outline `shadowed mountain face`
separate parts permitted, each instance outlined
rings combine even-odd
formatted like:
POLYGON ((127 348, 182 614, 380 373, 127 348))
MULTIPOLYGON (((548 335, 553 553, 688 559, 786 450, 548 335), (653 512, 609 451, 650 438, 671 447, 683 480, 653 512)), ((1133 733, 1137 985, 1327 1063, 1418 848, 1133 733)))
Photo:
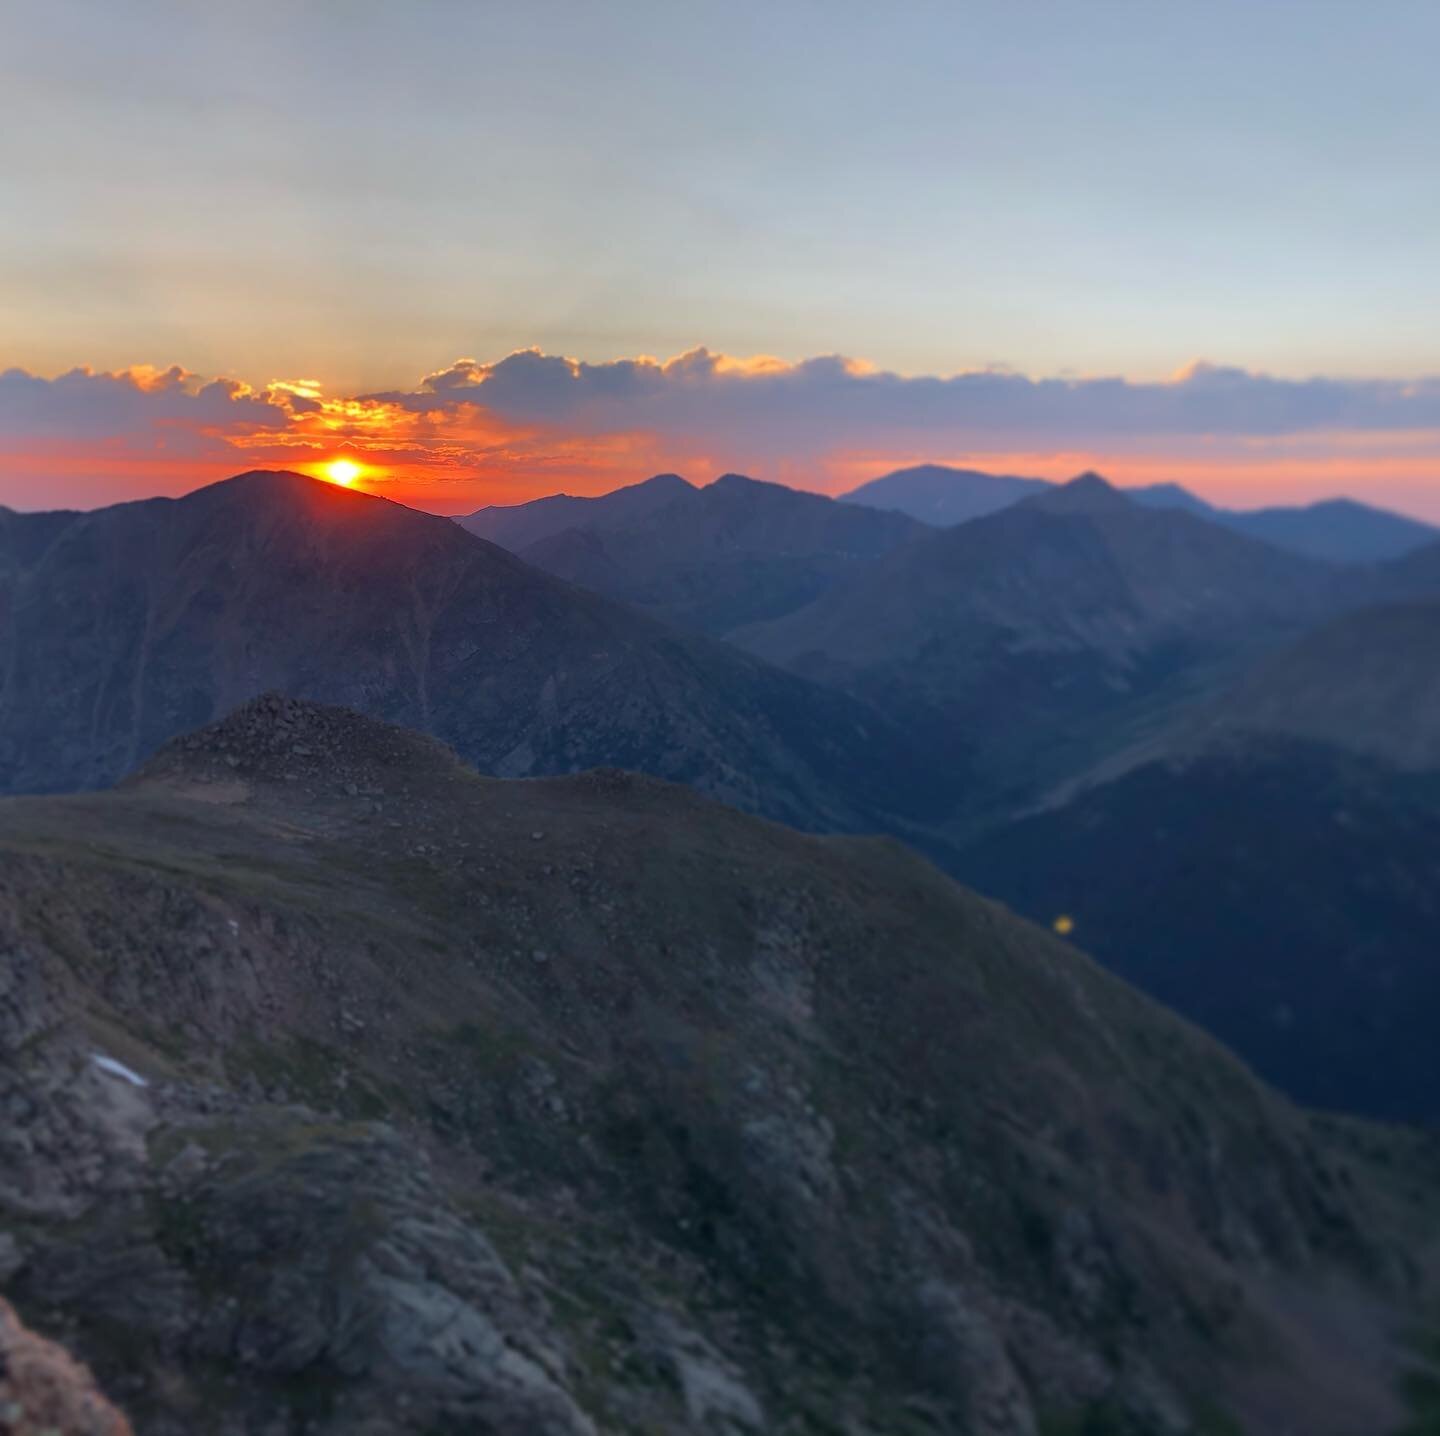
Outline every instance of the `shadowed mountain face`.
MULTIPOLYGON (((1324 500, 1307 506, 1279 507, 1247 511, 1228 510, 1209 506, 1187 494, 1193 510, 1236 532, 1314 558, 1347 563, 1380 562, 1395 559, 1436 541, 1437 529, 1416 520, 1347 499, 1324 500)), ((1127 491, 1139 502, 1169 507, 1164 485, 1152 491, 1136 490, 1127 491)))
POLYGON ((158 500, 73 515, 7 515, 0 529, 0 608, 5 660, 0 686, 0 788, 12 791, 90 788, 111 781, 168 738, 267 688, 334 700, 441 735, 481 767, 507 775, 576 770, 607 763, 656 772, 804 826, 874 826, 878 814, 933 792, 932 780, 912 767, 908 749, 875 714, 702 639, 678 635, 625 608, 558 582, 444 520, 294 475, 259 472, 212 486, 178 501, 158 500))
MULTIPOLYGON (((1175 483, 1126 488, 1128 498, 1145 506, 1189 512, 1247 536, 1313 558, 1349 563, 1378 562, 1396 558, 1437 540, 1437 530, 1429 524, 1349 499, 1331 499, 1304 506, 1233 510, 1213 506, 1175 483)), ((993 513, 1049 488, 1049 482, 931 465, 896 472, 866 484, 843 496, 847 502, 900 511, 937 526, 948 526, 993 513)))
POLYGON ((554 495, 517 505, 491 505, 456 520, 465 530, 514 552, 571 529, 599 531, 631 525, 695 492, 695 488, 679 475, 663 474, 596 498, 554 495))
POLYGON ((532 564, 569 581, 640 606, 681 626, 721 636, 738 625, 786 613, 812 600, 839 577, 926 531, 923 526, 903 516, 854 507, 820 496, 730 474, 703 488, 694 488, 673 476, 662 476, 597 500, 546 499, 512 509, 487 509, 460 521, 468 530, 506 545, 532 564))
POLYGON ((1299 1101, 1380 1117, 1440 1123, 1440 1049, 1433 1038, 1440 1007, 1440 773, 1401 777, 1394 770, 1329 747, 1234 731, 1197 752, 1141 764, 1054 807, 985 834, 957 857, 956 872, 1040 922, 1070 917, 1077 940, 1114 971, 1206 1027, 1299 1101))
POLYGON ((958 887, 892 842, 804 837, 651 780, 610 773, 518 784, 480 778, 431 741, 336 711, 269 697, 170 747, 116 793, 0 802, 0 938, 9 954, 0 1005, 0 1102, 25 1120, 0 1126, 0 1205, 13 1300, 48 1335, 65 1311, 65 1337, 106 1383, 120 1377, 140 1431, 171 1436, 222 1420, 227 1433, 519 1433, 845 1431, 877 1436, 1034 1436, 1040 1432, 1367 1436, 1400 1428, 1404 1334, 1431 1294, 1436 1156, 1417 1137, 1305 1116, 1260 1086, 1222 1050, 1047 935, 958 887))
POLYGON ((973 842, 955 861, 965 878, 1044 922, 1069 914, 1082 942, 1115 970, 1217 1033, 1270 1078, 1303 1101, 1376 1115, 1440 1122, 1440 1050, 1433 1036, 1440 1005, 1440 967, 1435 960, 1440 923, 1440 602, 1371 608, 1344 616, 1261 658, 1229 691, 1180 715, 1168 728, 1103 764, 1059 801, 973 842))
POLYGON ((1343 590, 1330 566, 1279 552, 1185 513, 1144 509, 1092 474, 984 519, 929 535, 876 562, 798 612, 739 631, 734 637, 749 650, 810 677, 865 695, 923 735, 937 755, 959 736, 980 746, 983 763, 1000 788, 1036 789, 1131 736, 1154 712, 1193 695, 1255 648, 1315 621, 1340 604, 1343 590))
POLYGON ((1403 771, 1440 771, 1440 596, 1429 601, 1367 608, 1329 622, 1261 661, 1228 694, 1204 711, 1203 722, 1214 731, 1236 731, 1285 735, 1372 757, 1403 771))

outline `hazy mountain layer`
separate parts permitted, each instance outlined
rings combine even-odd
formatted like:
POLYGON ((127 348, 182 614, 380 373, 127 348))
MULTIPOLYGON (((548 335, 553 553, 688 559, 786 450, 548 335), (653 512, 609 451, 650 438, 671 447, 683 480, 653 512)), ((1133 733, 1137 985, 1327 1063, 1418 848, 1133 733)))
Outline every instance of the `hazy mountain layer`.
POLYGON ((843 501, 877 509, 901 512, 930 525, 946 527, 990 514, 1050 487, 1048 480, 995 474, 931 464, 899 470, 867 482, 840 496, 843 501))
MULTIPOLYGON (((1440 538, 1435 526, 1345 497, 1305 505, 1236 511, 1209 504, 1175 483, 1127 487, 1127 497, 1146 506, 1190 512, 1242 534, 1309 557, 1347 563, 1378 562, 1397 558, 1440 538)), ((895 472, 865 484, 843 496, 846 501, 905 513, 930 524, 948 526, 996 512, 1048 488, 1048 481, 929 465, 895 472)))
POLYGON ((1370 1436, 1400 1428, 1409 1335, 1430 1291, 1435 1154, 1404 1134, 1310 1118, 1271 1094, 1216 1045, 1101 972, 1071 948, 961 889, 891 842, 803 837, 658 783, 611 772, 521 784, 480 778, 429 741, 336 711, 265 698, 165 752, 117 793, 0 802, 0 973, 0 1212, 9 1290, 24 1316, 89 1360, 147 1435, 314 1433, 826 1432, 1027 1436, 1059 1432, 1370 1436))

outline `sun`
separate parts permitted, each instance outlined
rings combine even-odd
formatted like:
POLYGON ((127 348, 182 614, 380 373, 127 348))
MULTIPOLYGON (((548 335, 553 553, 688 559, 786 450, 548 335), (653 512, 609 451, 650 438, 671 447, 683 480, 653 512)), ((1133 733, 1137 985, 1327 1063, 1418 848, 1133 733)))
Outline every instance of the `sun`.
POLYGON ((361 465, 347 459, 340 458, 329 462, 324 467, 325 476, 332 482, 342 486, 350 486, 363 472, 361 465))

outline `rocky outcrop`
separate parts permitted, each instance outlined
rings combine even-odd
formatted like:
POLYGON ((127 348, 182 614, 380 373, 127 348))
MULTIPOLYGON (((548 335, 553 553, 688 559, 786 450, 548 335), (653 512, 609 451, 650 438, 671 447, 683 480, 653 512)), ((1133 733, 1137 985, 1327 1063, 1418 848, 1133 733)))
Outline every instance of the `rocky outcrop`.
POLYGON ((1434 1153, 1398 1133, 1316 1121, 1272 1095, 1216 1045, 1100 972, 1071 948, 956 886, 895 843, 802 837, 657 781, 610 771, 521 784, 480 777, 433 742, 333 709, 269 697, 170 747, 120 791, 0 803, 0 1278, 24 1319, 86 1360, 146 1436, 273 1436, 667 1432, 667 1436, 844 1431, 863 1436, 1028 1436, 1070 1429, 1189 1436, 1232 1427, 1269 1436, 1276 1410, 1309 1436, 1371 1436, 1399 1423, 1397 1341, 1428 1292, 1434 1153))
POLYGON ((9 1304, 0 1297, 0 1436, 132 1436, 130 1425, 96 1388, 91 1374, 60 1347, 27 1331, 9 1304))

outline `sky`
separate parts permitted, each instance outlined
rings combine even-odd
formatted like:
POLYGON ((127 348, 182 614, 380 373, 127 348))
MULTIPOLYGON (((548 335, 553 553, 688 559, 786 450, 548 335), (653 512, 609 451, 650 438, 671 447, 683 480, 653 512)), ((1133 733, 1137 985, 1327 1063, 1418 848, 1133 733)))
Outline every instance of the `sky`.
POLYGON ((1440 5, 1402 1, 973 0, 969 3, 650 3, 314 0, 199 6, 177 0, 0 0, 0 502, 18 507, 86 506, 188 487, 247 467, 361 465, 360 485, 445 513, 562 490, 593 493, 669 468, 701 481, 729 468, 834 492, 905 463, 939 461, 1056 477, 1094 466, 1125 483, 1175 479, 1222 503, 1294 502, 1342 491, 1440 520, 1440 86, 1440 5))

